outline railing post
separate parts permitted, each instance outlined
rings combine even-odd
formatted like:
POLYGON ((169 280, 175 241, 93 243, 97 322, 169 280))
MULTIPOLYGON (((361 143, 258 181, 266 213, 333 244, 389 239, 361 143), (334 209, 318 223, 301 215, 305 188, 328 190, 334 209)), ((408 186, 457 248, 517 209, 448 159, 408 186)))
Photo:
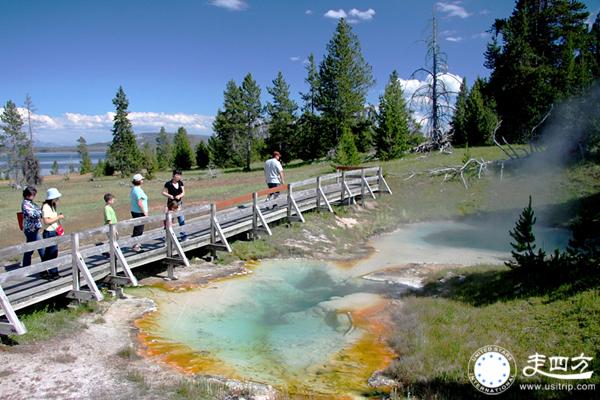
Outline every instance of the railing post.
POLYGON ((383 176, 382 167, 378 167, 378 189, 381 195, 383 191, 382 187, 390 194, 392 194, 392 192, 384 177, 383 176))
POLYGON ((288 195, 287 200, 287 215, 288 223, 291 223, 292 207, 292 189, 293 191, 291 184, 288 183, 287 186, 287 191, 288 195))
POLYGON ((341 198, 340 200, 342 205, 343 205, 345 198, 345 170, 342 170, 341 181, 341 198))
POLYGON ((117 275, 116 264, 116 253, 114 245, 114 241, 116 240, 115 224, 109 224, 109 243, 110 265, 111 275, 115 276, 117 275))
POLYGON ((73 291, 80 291, 80 276, 78 264, 79 235, 76 231, 76 233, 71 234, 71 245, 72 265, 72 269, 73 291))
POLYGON ((361 170, 361 204, 364 209, 365 206, 365 171, 363 167, 361 170))
POLYGON ((316 181, 317 186, 316 191, 316 204, 317 212, 320 213, 321 201, 321 177, 319 176, 317 176, 316 181))
POLYGON ((252 231, 251 235, 253 240, 255 239, 257 235, 258 223, 258 213, 257 196, 258 196, 256 192, 253 192, 252 195, 253 208, 252 227, 252 231))
MULTIPOLYGON (((216 227, 214 222, 216 218, 216 206, 213 202, 211 205, 211 220, 210 227, 211 225, 210 232, 210 241, 213 246, 216 242, 216 227)), ((215 259, 217 255, 217 251, 215 247, 211 247, 211 256, 215 259)))

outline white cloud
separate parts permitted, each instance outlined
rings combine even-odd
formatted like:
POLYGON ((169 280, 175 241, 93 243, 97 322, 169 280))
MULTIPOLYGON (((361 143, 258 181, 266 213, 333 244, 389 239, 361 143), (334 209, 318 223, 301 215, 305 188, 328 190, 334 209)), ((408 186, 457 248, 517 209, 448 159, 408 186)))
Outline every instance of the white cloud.
POLYGON ((460 1, 456 1, 451 3, 444 2, 440 2, 436 3, 437 9, 443 13, 446 13, 446 17, 450 18, 453 17, 466 18, 472 15, 472 13, 467 12, 465 8, 460 5, 461 3, 460 1))
MULTIPOLYGON (((429 75, 425 80, 413 79, 399 79, 403 89, 405 98, 409 103, 414 114, 415 119, 424 126, 426 126, 428 122, 427 116, 428 105, 430 104, 430 100, 426 98, 415 96, 413 100, 413 97, 416 91, 427 86, 432 84, 432 79, 429 75)), ((448 96, 453 107, 456 98, 456 94, 453 94, 459 92, 463 78, 458 75, 450 73, 447 73, 440 76, 440 79, 448 92, 453 92, 448 96)), ((423 88, 420 92, 426 91, 423 88)))
POLYGON ((484 9, 480 11, 479 14, 482 15, 486 15, 490 14, 490 11, 486 9, 484 9))
POLYGON ((334 19, 347 18, 347 13, 342 9, 338 9, 340 10, 328 10, 324 15, 325 17, 334 19))
MULTIPOLYGON (((114 112, 106 112, 108 113, 95 115, 75 113, 66 113, 60 116, 52 116, 40 114, 32 114, 32 120, 34 139, 39 142, 72 145, 79 136, 83 136, 90 143, 110 140, 112 136, 111 131, 113 124, 114 112)), ((157 132, 163 125, 168 132, 173 132, 182 126, 186 128, 190 134, 211 134, 214 116, 196 114, 176 113, 172 114, 155 112, 130 112, 128 116, 136 133, 157 132)), ((24 119, 27 111, 22 108, 17 109, 24 119)), ((4 111, 1 107, 0 113, 4 111)))
POLYGON ((249 7, 248 6, 246 2, 242 0, 210 0, 209 3, 210 4, 217 7, 225 8, 229 10, 236 11, 240 11, 245 9, 249 7))
POLYGON ((298 56, 294 56, 290 57, 290 59, 292 62, 296 62, 300 60, 300 57, 298 56))
POLYGON ((349 17, 360 20, 367 21, 372 20, 373 16, 376 14, 375 10, 374 10, 370 8, 369 9, 365 11, 361 11, 357 9, 353 8, 348 13, 349 17))
POLYGON ((368 10, 363 11, 353 8, 347 12, 343 9, 335 10, 328 10, 324 15, 325 17, 335 19, 345 18, 349 24, 355 24, 364 21, 371 21, 376 13, 373 9, 369 8, 368 10))
POLYGON ((463 38, 459 36, 455 37, 450 36, 445 38, 445 40, 452 42, 460 42, 464 39, 463 38))
POLYGON ((481 33, 473 34, 471 37, 474 39, 486 39, 490 37, 490 33, 486 32, 479 32, 481 33))
POLYGON ((313 13, 313 11, 309 9, 308 8, 305 12, 306 15, 312 15, 313 13))

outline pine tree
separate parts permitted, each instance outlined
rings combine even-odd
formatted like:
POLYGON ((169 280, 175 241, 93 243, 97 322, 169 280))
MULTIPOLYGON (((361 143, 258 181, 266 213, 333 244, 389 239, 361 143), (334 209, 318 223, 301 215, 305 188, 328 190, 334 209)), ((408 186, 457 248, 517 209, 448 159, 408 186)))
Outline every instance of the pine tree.
POLYGON ((532 206, 532 200, 530 195, 528 206, 522 212, 515 226, 514 230, 509 232, 510 236, 516 241, 510 243, 512 248, 511 254, 514 259, 505 264, 512 269, 520 269, 526 272, 533 272, 529 270, 542 266, 545 256, 545 252, 540 248, 537 253, 535 251, 536 247, 533 229, 536 219, 532 206))
POLYGON ((407 141, 409 133, 409 122, 410 114, 404 96, 398 73, 394 70, 390 76, 389 81, 385 88, 384 94, 380 96, 379 111, 376 115, 377 125, 374 138, 376 151, 377 156, 382 160, 386 160, 401 157, 404 151, 408 149, 407 141))
POLYGON ((591 61, 592 79, 595 80, 600 78, 600 13, 598 13, 589 33, 589 49, 591 56, 591 61))
POLYGON ((157 152, 147 141, 142 148, 142 158, 143 156, 142 168, 146 170, 145 178, 149 180, 154 178, 154 175, 158 168, 157 152))
POLYGON ((305 80, 309 90, 305 93, 300 93, 304 103, 302 109, 302 114, 297 123, 297 132, 298 138, 296 142, 295 154, 300 158, 304 160, 314 160, 322 157, 326 154, 327 146, 323 144, 323 137, 319 132, 320 118, 317 114, 317 110, 316 103, 320 85, 319 81, 319 77, 313 54, 309 54, 308 61, 306 66, 307 76, 305 80))
POLYGON ((1 134, 0 141, 8 149, 7 171, 13 180, 14 184, 21 185, 22 181, 22 175, 23 159, 25 152, 29 147, 27 137, 23 129, 23 121, 14 102, 8 100, 0 117, 0 121, 3 123, 2 128, 3 133, 1 134))
POLYGON ((335 155, 333 160, 337 165, 348 166, 355 166, 361 164, 361 158, 354 141, 354 136, 348 127, 344 127, 343 132, 337 147, 335 155))
POLYGON ((296 137, 296 118, 295 113, 298 107, 294 101, 290 99, 289 85, 285 81, 282 73, 280 71, 276 77, 272 82, 274 86, 266 88, 268 92, 273 98, 273 103, 268 103, 266 108, 269 118, 268 136, 266 140, 266 145, 269 152, 276 150, 280 151, 288 159, 295 159, 294 148, 294 140, 296 137))
POLYGON ((172 161, 171 159, 172 155, 171 143, 168 135, 164 127, 161 127, 158 135, 156 138, 156 151, 158 170, 165 170, 171 167, 172 161))
POLYGON ((214 162, 217 166, 225 168, 230 167, 239 167, 243 165, 243 143, 245 130, 243 109, 241 91, 234 80, 230 80, 227 84, 224 93, 224 101, 223 110, 218 110, 213 126, 214 135, 209 140, 209 148, 214 162))
POLYGON ((240 88, 242 111, 244 117, 243 121, 245 132, 245 137, 243 155, 244 171, 250 171, 250 167, 252 159, 253 151, 255 144, 257 127, 261 123, 261 119, 263 111, 260 100, 260 96, 261 90, 249 72, 245 77, 240 88))
POLYGON ((471 89, 466 102, 465 113, 465 124, 464 128, 467 135, 467 141, 471 146, 486 145, 492 144, 492 133, 498 121, 492 105, 488 104, 493 101, 485 98, 483 94, 483 89, 486 83, 480 78, 478 78, 471 89))
POLYGON ((335 147, 340 137, 344 127, 352 129, 358 126, 364 116, 364 106, 366 102, 366 94, 375 82, 372 75, 372 68, 363 58, 358 37, 354 34, 350 25, 342 18, 337 25, 335 33, 327 46, 327 53, 320 65, 319 74, 319 90, 316 102, 317 108, 320 112, 323 121, 322 132, 324 139, 323 144, 328 148, 335 147))
POLYGON ((59 171, 59 166, 57 161, 55 160, 54 160, 51 166, 51 170, 50 171, 51 175, 58 175, 59 171))
POLYGON ((457 98, 454 112, 452 120, 450 124, 452 132, 452 144, 456 146, 463 146, 468 144, 468 134, 466 130, 466 104, 469 93, 466 78, 463 78, 457 98))
POLYGON ((142 156, 138 148, 136 140, 131 123, 128 118, 128 107, 129 103, 122 87, 119 87, 116 96, 113 100, 116 110, 112 132, 113 134, 113 140, 109 148, 108 153, 109 162, 120 172, 122 178, 138 170, 142 160, 142 156))
POLYGON ((523 142, 529 140, 532 128, 537 125, 555 102, 570 95, 581 91, 589 75, 589 49, 586 42, 587 30, 586 20, 589 14, 585 10, 585 5, 578 0, 518 0, 511 16, 506 19, 497 19, 492 28, 495 35, 489 45, 486 54, 486 67, 492 69, 489 84, 489 93, 493 94, 499 116, 503 122, 498 134, 509 140, 523 142))
POLYGON ((81 136, 77 141, 78 143, 77 147, 77 151, 80 157, 80 174, 85 174, 92 171, 92 163, 89 154, 86 139, 81 136))
POLYGON ((176 169, 189 170, 191 169, 194 163, 194 154, 191 147, 186 129, 184 127, 180 127, 174 137, 173 146, 172 166, 176 169))
POLYGON ((196 154, 196 162, 197 166, 201 169, 206 169, 211 161, 211 156, 210 151, 208 145, 201 141, 197 145, 195 150, 196 154))

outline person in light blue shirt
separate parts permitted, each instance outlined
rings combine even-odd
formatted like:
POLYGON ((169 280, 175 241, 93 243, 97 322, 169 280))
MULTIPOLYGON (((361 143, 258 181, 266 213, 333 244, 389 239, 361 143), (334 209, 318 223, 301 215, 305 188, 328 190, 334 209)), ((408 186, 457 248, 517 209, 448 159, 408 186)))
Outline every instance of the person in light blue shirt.
MULTIPOLYGON (((148 215, 148 197, 142 188, 144 177, 140 174, 135 174, 132 180, 133 186, 130 193, 131 207, 131 214, 133 218, 140 218, 148 215)), ((140 225, 134 226, 133 230, 132 237, 141 236, 144 231, 144 224, 140 225)), ((132 249, 137 252, 141 252, 141 247, 139 244, 135 244, 132 249)))

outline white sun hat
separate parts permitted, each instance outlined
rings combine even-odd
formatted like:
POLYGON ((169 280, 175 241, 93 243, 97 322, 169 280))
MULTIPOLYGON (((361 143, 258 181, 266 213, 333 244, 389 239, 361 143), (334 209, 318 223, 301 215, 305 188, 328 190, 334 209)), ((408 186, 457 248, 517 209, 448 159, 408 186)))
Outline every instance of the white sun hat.
POLYGON ((138 182, 144 180, 144 178, 141 174, 137 173, 139 174, 135 174, 132 179, 133 181, 137 181, 138 182))
POLYGON ((56 199, 61 197, 63 195, 55 188, 50 188, 47 190, 47 194, 46 198, 47 200, 51 200, 56 199))

